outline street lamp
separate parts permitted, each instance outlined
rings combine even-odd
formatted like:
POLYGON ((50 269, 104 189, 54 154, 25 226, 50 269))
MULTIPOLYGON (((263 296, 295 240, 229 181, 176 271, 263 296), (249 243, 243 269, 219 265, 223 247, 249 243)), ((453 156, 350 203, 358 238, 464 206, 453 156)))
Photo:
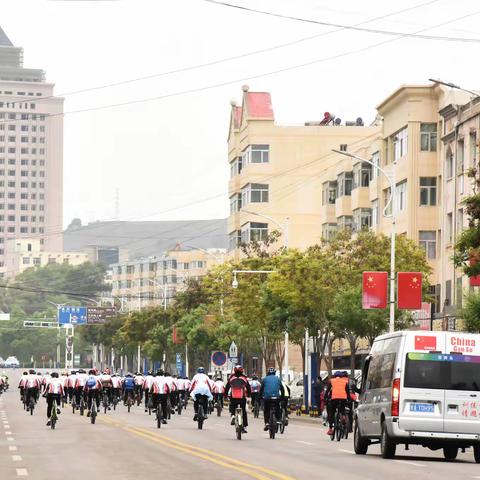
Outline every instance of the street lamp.
POLYGON ((167 286, 159 283, 157 281, 150 279, 148 279, 149 282, 154 285, 161 288, 163 291, 163 302, 164 310, 168 309, 167 308, 167 286))
POLYGON ((332 149, 336 153, 370 164, 374 168, 375 168, 385 176, 390 186, 391 194, 383 210, 383 216, 387 218, 391 218, 391 241, 390 264, 390 301, 389 332, 394 332, 395 328, 394 322, 395 318, 395 249, 396 221, 394 200, 396 191, 395 172, 395 162, 393 162, 392 174, 389 174, 379 166, 375 164, 371 161, 348 152, 332 149), (390 215, 386 213, 391 204, 392 207, 390 215))
POLYGON ((475 97, 479 97, 479 93, 466 89, 455 84, 450 82, 446 82, 439 80, 429 78, 429 81, 433 82, 433 83, 446 86, 450 88, 459 90, 470 94, 475 97))
POLYGON ((241 212, 261 217, 266 219, 270 221, 276 225, 282 232, 283 239, 284 243, 284 248, 288 249, 289 243, 289 233, 288 229, 289 225, 289 217, 286 216, 284 226, 277 221, 271 217, 264 214, 248 210, 241 208, 241 212))

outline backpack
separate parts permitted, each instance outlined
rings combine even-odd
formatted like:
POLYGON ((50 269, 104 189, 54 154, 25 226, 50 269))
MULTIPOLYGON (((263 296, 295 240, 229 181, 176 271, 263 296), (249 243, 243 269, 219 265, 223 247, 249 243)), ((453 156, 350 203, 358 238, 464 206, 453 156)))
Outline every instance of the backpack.
POLYGON ((92 388, 96 387, 97 383, 96 378, 92 376, 87 379, 86 385, 88 388, 92 388))

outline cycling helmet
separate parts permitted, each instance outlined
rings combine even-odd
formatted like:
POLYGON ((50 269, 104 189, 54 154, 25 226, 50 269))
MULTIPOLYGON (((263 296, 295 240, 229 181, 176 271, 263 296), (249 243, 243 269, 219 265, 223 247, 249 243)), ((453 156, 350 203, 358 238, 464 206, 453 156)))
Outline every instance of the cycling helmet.
POLYGON ((130 372, 128 372, 126 376, 127 377, 133 377, 132 373, 130 372))
POLYGON ((28 373, 29 372, 25 371, 24 370, 23 375, 28 375, 28 373))
POLYGON ((148 371, 148 375, 151 376, 153 375, 153 372, 152 371, 148 371))
POLYGON ((96 375, 96 371, 94 369, 90 369, 89 371, 89 375, 96 375))
POLYGON ((200 367, 197 369, 197 373, 202 374, 206 373, 205 372, 205 368, 204 367, 200 367))
POLYGON ((243 366, 239 365, 236 365, 234 368, 234 373, 242 373, 243 375, 244 371, 243 366))
POLYGON ((78 372, 79 373, 85 374, 87 372, 83 369, 79 369, 78 372))
POLYGON ((51 375, 52 378, 58 378, 59 376, 58 372, 52 372, 51 375))
POLYGON ((337 378, 342 377, 342 373, 341 371, 337 371, 334 373, 334 377, 337 378))
POLYGON ((342 371, 342 377, 348 377, 348 372, 346 371, 342 371))
POLYGON ((276 372, 274 367, 269 367, 267 373, 269 375, 275 375, 276 372))
POLYGON ((158 371, 157 369, 156 375, 159 376, 163 376, 164 374, 163 370, 159 369, 158 371))
POLYGON ((252 378, 252 380, 258 380, 257 374, 256 376, 255 374, 252 378))
MULTIPOLYGON (((35 370, 34 369, 30 369, 29 372, 31 374, 35 374, 35 370)), ((38 375, 41 375, 40 371, 39 373, 38 371, 38 375)))

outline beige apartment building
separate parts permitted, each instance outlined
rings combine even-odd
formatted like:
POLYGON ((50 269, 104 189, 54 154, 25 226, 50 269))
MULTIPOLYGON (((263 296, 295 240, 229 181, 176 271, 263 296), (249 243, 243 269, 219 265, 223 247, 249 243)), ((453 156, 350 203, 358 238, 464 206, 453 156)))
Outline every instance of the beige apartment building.
POLYGON ((25 68, 23 64, 23 48, 14 46, 0 27, 0 275, 5 275, 5 244, 9 238, 39 238, 44 251, 63 251, 62 233, 63 163, 63 98, 54 96, 54 84, 46 82, 44 70, 25 68))
POLYGON ((5 263, 6 271, 5 278, 12 278, 30 268, 41 267, 53 264, 66 264, 74 266, 80 265, 89 261, 89 257, 87 253, 83 252, 60 252, 46 251, 41 243, 39 238, 24 238, 20 239, 8 239, 6 244, 5 257, 5 263))
POLYGON ((112 265, 112 297, 121 299, 123 311, 141 310, 144 308, 161 305, 168 306, 173 300, 176 294, 184 289, 188 279, 197 279, 203 276, 214 266, 224 262, 227 254, 226 249, 215 248, 182 250, 178 248, 166 252, 160 256, 153 256, 120 263, 112 265))
POLYGON ((427 258, 433 269, 430 281, 430 293, 434 299, 434 313, 440 317, 455 317, 455 312, 449 306, 460 303, 467 281, 460 270, 455 271, 451 260, 453 240, 466 223, 461 204, 462 199, 471 192, 471 186, 464 173, 478 157, 477 139, 479 134, 480 102, 478 98, 468 103, 468 95, 435 84, 421 86, 406 85, 399 88, 377 106, 377 117, 372 126, 344 126, 330 122, 324 125, 309 121, 302 127, 278 126, 275 122, 269 93, 243 91, 242 106, 232 105, 229 138, 229 161, 232 173, 229 185, 231 212, 229 219, 230 255, 239 257, 238 242, 264 238, 267 232, 278 229, 287 237, 289 246, 301 249, 318 242, 321 237, 327 240, 340 229, 348 228, 355 232, 367 227, 379 233, 390 234, 392 208, 395 214, 397 235, 407 235, 425 249, 427 258), (386 176, 368 163, 331 152, 332 148, 347 151, 380 167, 386 176), (395 197, 384 213, 391 194, 389 179, 395 183, 395 197))

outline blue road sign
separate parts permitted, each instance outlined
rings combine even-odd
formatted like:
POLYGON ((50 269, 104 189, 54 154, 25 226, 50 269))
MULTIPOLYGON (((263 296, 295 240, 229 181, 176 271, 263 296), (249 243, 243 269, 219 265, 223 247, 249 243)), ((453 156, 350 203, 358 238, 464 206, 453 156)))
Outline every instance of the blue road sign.
POLYGON ((227 357, 225 353, 220 351, 217 351, 212 354, 212 362, 215 366, 220 367, 224 366, 227 360, 227 357))
POLYGON ((68 324, 77 325, 87 324, 87 307, 67 306, 63 306, 58 309, 58 324, 62 325, 68 324))

